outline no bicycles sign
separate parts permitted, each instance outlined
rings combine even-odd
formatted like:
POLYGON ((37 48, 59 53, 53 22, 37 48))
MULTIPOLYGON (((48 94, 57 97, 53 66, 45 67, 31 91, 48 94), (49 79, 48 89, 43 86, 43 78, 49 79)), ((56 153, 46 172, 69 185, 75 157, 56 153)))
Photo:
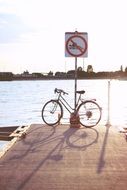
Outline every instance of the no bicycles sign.
POLYGON ((84 32, 79 32, 75 31, 77 32, 66 32, 65 35, 65 56, 68 57, 87 57, 88 55, 88 34, 84 32))

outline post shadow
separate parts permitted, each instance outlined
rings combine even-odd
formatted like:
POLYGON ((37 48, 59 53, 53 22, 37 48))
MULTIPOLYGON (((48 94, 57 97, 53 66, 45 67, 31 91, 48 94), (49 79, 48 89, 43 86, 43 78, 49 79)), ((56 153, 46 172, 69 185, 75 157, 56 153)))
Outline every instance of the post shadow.
POLYGON ((106 130, 103 142, 101 150, 98 164, 97 169, 97 173, 101 173, 102 172, 104 168, 106 163, 105 158, 106 150, 106 146, 108 141, 108 137, 110 125, 108 126, 106 126, 106 130))

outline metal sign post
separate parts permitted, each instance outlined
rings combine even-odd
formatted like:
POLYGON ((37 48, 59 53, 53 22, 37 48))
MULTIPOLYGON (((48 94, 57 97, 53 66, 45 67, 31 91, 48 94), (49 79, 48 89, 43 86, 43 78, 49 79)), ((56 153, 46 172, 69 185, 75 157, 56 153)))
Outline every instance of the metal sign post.
POLYGON ((76 94, 77 88, 77 57, 75 57, 75 94, 74 101, 75 99, 74 106, 76 112, 76 108, 77 96, 77 92, 76 94))
MULTIPOLYGON (((88 39, 88 34, 84 32, 80 32, 74 31, 76 32, 66 32, 65 35, 65 56, 68 57, 75 57, 75 80, 74 97, 74 110, 76 111, 77 96, 77 92, 76 94, 77 88, 77 58, 80 57, 87 57, 88 51, 88 47, 87 43, 88 39)), ((74 117, 75 121, 77 116, 75 114, 76 112, 74 113, 74 117)), ((75 124, 77 124, 76 122, 75 124)))
POLYGON ((106 126, 110 127, 111 126, 110 119, 110 87, 111 89, 110 81, 108 81, 108 114, 106 126))

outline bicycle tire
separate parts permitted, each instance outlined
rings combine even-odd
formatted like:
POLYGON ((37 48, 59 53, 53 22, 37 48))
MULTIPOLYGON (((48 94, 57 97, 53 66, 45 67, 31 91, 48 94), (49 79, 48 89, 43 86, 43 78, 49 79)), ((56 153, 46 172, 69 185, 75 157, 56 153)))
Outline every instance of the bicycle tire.
POLYGON ((62 118, 63 114, 63 109, 60 103, 56 100, 51 100, 49 101, 43 106, 42 111, 42 119, 44 122, 45 123, 50 126, 53 126, 59 123, 61 118, 62 118))
POLYGON ((101 119, 101 115, 102 115, 100 106, 94 101, 90 100, 89 100, 87 101, 86 101, 80 104, 77 110, 77 112, 79 115, 80 120, 80 124, 88 128, 93 127, 97 125, 101 119))

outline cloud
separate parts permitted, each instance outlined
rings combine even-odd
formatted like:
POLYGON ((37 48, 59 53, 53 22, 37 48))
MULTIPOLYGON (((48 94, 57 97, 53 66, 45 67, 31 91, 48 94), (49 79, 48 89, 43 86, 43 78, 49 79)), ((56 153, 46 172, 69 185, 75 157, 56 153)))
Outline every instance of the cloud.
POLYGON ((11 0, 0 0, 0 13, 3 14, 12 14, 16 13, 15 1, 11 0))
POLYGON ((18 41, 18 40, 23 33, 29 32, 30 29, 24 24, 22 22, 19 17, 14 14, 0 14, 0 43, 9 43, 18 41))

